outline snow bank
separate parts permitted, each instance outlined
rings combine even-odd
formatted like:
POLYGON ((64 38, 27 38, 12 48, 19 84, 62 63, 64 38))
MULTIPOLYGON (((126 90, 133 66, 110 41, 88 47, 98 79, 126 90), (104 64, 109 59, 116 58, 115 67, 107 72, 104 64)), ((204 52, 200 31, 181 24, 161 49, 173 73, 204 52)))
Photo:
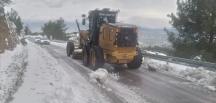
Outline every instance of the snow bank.
POLYGON ((167 55, 163 53, 150 51, 148 50, 144 50, 144 52, 150 54, 154 55, 167 56, 167 55))
POLYGON ((26 48, 20 45, 16 45, 18 46, 12 51, 6 51, 5 53, 1 54, 0 55, 0 103, 3 103, 10 100, 13 94, 21 84, 24 71, 27 64, 27 52, 26 48))
POLYGON ((180 77, 193 82, 204 87, 205 87, 210 90, 215 91, 216 91, 216 72, 210 71, 202 67, 193 67, 177 64, 167 62, 153 59, 145 58, 144 66, 145 65, 149 70, 155 69, 155 71, 161 71, 170 73, 174 75, 176 75, 180 77))
POLYGON ((50 44, 53 45, 61 47, 66 48, 67 43, 65 42, 59 43, 61 42, 50 41, 50 44))

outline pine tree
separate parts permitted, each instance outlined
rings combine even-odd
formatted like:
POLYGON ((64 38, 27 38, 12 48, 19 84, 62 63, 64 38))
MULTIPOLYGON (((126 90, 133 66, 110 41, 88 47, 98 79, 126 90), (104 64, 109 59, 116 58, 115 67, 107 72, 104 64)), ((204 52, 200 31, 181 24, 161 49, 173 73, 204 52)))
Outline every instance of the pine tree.
POLYGON ((25 31, 25 35, 32 35, 32 33, 28 26, 25 26, 24 33, 25 31))
POLYGON ((63 19, 61 18, 59 19, 54 21, 50 21, 44 24, 44 26, 42 28, 43 34, 47 35, 49 37, 49 39, 52 35, 53 39, 60 39, 62 40, 66 38, 66 32, 67 28, 65 23, 63 19))
POLYGON ((15 9, 10 9, 12 10, 8 13, 6 14, 9 16, 9 20, 13 22, 16 26, 16 31, 18 34, 19 36, 21 32, 21 31, 23 28, 23 23, 20 16, 18 15, 17 11, 13 10, 15 9))
POLYGON ((216 43, 215 39, 216 35, 216 0, 177 0, 177 6, 178 6, 176 14, 172 13, 169 15, 167 15, 171 18, 170 22, 175 29, 176 29, 177 33, 166 30, 169 37, 169 41, 172 43, 173 47, 175 50, 175 55, 178 56, 187 58, 191 58, 197 55, 203 55, 204 59, 208 60, 209 61, 215 61, 216 57, 216 43))

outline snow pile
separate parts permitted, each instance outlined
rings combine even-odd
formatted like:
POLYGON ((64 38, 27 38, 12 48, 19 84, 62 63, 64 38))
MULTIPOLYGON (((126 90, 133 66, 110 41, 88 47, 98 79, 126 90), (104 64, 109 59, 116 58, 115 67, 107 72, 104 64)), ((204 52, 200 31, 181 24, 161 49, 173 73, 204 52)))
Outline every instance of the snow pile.
POLYGON ((184 65, 176 64, 163 61, 153 59, 149 59, 145 58, 145 60, 144 65, 150 70, 167 72, 185 79, 197 83, 195 84, 201 85, 209 89, 209 90, 216 91, 216 72, 210 71, 202 67, 192 67, 184 65))
MULTIPOLYGON (((150 72, 151 71, 163 70, 166 71, 172 71, 173 69, 172 65, 171 67, 170 64, 168 62, 164 63, 166 62, 162 62, 155 60, 150 61, 152 62, 144 62, 145 65, 146 63, 145 67, 146 65, 150 72)), ((179 71, 179 68, 176 68, 176 71, 178 69, 179 71)))
POLYGON ((143 64, 145 65, 143 66, 150 67, 151 67, 157 70, 171 71, 178 72, 186 70, 189 68, 190 69, 197 69, 194 67, 192 67, 184 65, 172 63, 164 61, 154 59, 146 58, 145 57, 143 64))
POLYGON ((23 74, 25 70, 27 63, 27 52, 26 48, 20 45, 16 45, 18 46, 12 51, 7 51, 5 52, 6 53, 0 54, 0 103, 4 103, 5 102, 10 101, 12 95, 16 92, 17 88, 21 85, 22 81, 23 74))
POLYGON ((50 44, 53 45, 61 47, 66 48, 67 43, 66 42, 64 43, 65 42, 59 43, 61 42, 50 41, 50 44))
POLYGON ((216 91, 216 72, 213 72, 205 69, 201 67, 195 69, 191 69, 189 68, 183 71, 179 72, 179 76, 180 75, 188 80, 193 81, 191 82, 195 82, 213 91, 216 91))
POLYGON ((97 82, 101 84, 104 84, 108 78, 108 71, 106 69, 100 68, 90 74, 90 77, 93 82, 97 82))

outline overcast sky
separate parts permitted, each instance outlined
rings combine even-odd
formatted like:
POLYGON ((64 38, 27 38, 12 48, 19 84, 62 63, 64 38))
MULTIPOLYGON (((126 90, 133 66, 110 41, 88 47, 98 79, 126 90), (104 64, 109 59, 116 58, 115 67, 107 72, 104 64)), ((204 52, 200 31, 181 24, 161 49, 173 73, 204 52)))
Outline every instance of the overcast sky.
POLYGON ((170 13, 176 11, 176 0, 13 0, 13 3, 9 6, 11 7, 18 11, 19 14, 22 18, 25 23, 32 27, 35 31, 39 30, 39 27, 36 27, 42 22, 47 22, 45 21, 57 19, 61 17, 65 19, 68 22, 73 22, 77 18, 81 18, 81 14, 87 14, 89 10, 91 10, 97 8, 111 8, 114 10, 120 10, 118 21, 122 22, 135 24, 139 26, 151 28, 159 28, 170 27, 169 22, 168 24, 169 19, 166 15, 170 13), (37 25, 37 26, 33 26, 33 25, 37 25), (38 21, 38 25, 37 24, 38 21))

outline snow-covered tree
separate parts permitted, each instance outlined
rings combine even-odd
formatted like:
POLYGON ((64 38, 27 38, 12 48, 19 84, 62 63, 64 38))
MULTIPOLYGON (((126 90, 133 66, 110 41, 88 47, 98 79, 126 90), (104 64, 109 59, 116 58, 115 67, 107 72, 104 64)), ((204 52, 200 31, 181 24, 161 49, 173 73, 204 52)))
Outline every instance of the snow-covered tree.
POLYGON ((16 31, 18 34, 19 36, 21 32, 21 31, 23 28, 23 23, 20 16, 18 15, 17 11, 14 10, 14 9, 10 9, 12 10, 7 14, 9 18, 9 20, 13 22, 16 26, 16 31))
POLYGON ((12 0, 0 0, 0 6, 4 6, 12 2, 10 1, 12 0))

